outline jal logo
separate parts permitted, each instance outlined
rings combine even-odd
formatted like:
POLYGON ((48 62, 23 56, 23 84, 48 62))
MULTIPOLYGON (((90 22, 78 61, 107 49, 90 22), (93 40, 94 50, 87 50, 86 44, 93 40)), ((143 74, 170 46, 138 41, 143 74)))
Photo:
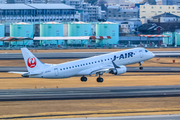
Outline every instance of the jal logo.
POLYGON ((30 68, 34 68, 36 65, 36 61, 35 57, 29 57, 27 61, 27 63, 30 68))

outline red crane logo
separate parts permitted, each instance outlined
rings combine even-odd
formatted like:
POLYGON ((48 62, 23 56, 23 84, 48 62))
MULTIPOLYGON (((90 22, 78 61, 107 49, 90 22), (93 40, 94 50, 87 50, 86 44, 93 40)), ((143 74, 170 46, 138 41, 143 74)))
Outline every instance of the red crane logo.
POLYGON ((27 65, 31 68, 34 68, 36 65, 36 61, 35 57, 29 57, 27 61, 27 65))

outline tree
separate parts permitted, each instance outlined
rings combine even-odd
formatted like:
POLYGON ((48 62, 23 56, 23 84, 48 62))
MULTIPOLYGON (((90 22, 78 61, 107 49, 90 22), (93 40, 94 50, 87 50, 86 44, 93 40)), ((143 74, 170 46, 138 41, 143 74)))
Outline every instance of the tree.
POLYGON ((98 0, 98 1, 97 5, 100 6, 101 6, 101 10, 107 11, 107 6, 104 4, 107 4, 106 0, 98 0))
POLYGON ((156 1, 154 0, 143 0, 143 3, 149 3, 151 5, 156 5, 156 1))
POLYGON ((98 0, 84 0, 84 2, 92 3, 91 4, 91 5, 95 4, 98 0))
POLYGON ((12 4, 10 3, 15 3, 14 0, 7 0, 6 2, 12 4))

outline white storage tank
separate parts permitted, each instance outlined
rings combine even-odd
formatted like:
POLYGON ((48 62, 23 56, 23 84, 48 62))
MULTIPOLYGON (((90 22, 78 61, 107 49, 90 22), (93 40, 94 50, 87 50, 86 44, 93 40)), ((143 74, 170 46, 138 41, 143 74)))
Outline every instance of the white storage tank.
POLYGON ((173 41, 175 36, 175 33, 171 32, 166 32, 162 34, 164 35, 171 36, 169 37, 165 37, 163 38, 163 42, 164 44, 173 45, 173 41))
POLYGON ((180 33, 175 33, 175 45, 180 45, 180 33))
MULTIPOLYGON (((5 35, 5 26, 2 24, 0 24, 0 37, 4 37, 5 35)), ((0 41, 0 46, 3 46, 3 41, 0 41)))
MULTIPOLYGON (((72 22, 74 23, 69 23, 68 26, 68 35, 69 37, 78 36, 91 36, 91 24, 90 23, 80 22, 72 22)), ((81 44, 81 40, 70 40, 69 39, 68 44, 81 44)), ((83 40, 83 44, 88 44, 88 40, 83 40)))
MULTIPOLYGON (((19 23, 14 23, 10 25, 10 37, 26 37, 33 38, 34 32, 33 28, 33 24, 21 22, 19 23)), ((11 42, 11 44, 16 45, 16 44, 19 45, 33 45, 33 40, 23 40, 25 41, 11 42)))
MULTIPOLYGON (((40 37, 62 37, 63 35, 63 24, 56 22, 48 22, 44 23, 41 23, 40 26, 40 37)), ((57 44, 57 40, 43 40, 42 44, 57 44)), ((63 40, 58 40, 58 45, 63 44, 63 40)))
POLYGON ((118 44, 119 38, 119 24, 110 22, 100 22, 102 23, 97 23, 96 26, 96 36, 111 36, 111 39, 105 40, 97 40, 97 43, 101 45, 106 44, 118 44))

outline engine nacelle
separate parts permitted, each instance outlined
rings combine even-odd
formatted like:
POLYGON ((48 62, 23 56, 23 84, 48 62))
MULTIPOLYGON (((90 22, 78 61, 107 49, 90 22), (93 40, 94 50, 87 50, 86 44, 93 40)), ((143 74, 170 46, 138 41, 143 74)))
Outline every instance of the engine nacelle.
POLYGON ((23 74, 22 73, 22 77, 24 77, 28 78, 29 76, 29 74, 27 73, 23 74))
POLYGON ((120 66, 120 68, 113 69, 113 70, 109 72, 112 74, 117 75, 122 74, 127 72, 127 68, 124 66, 120 66))

